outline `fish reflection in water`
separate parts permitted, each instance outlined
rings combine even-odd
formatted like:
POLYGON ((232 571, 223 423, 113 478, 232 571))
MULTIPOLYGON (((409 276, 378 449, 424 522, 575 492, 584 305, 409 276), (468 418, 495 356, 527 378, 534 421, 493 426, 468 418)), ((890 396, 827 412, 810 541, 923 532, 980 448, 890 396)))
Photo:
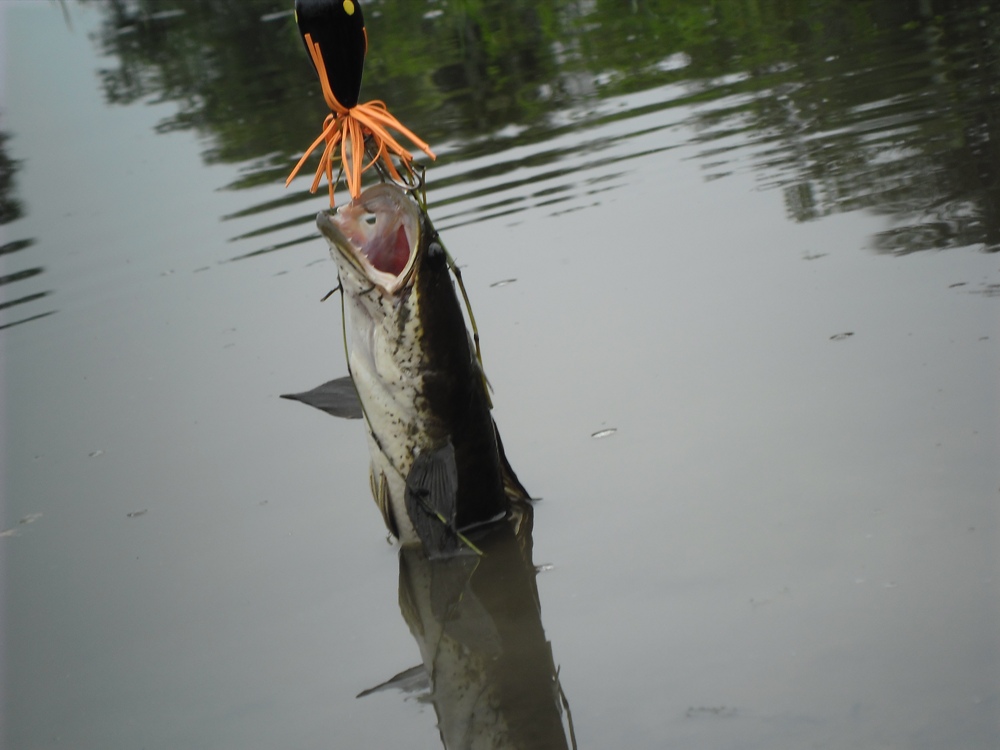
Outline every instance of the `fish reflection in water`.
POLYGON ((419 648, 424 663, 360 694, 359 698, 388 687, 412 692, 417 685, 428 689, 427 699, 435 707, 442 744, 448 750, 506 749, 531 750, 555 750, 575 748, 570 710, 560 685, 550 643, 546 639, 541 620, 535 568, 532 562, 532 507, 524 503, 510 523, 497 524, 475 540, 484 555, 466 554, 430 560, 418 545, 400 549, 399 602, 401 612, 419 648))

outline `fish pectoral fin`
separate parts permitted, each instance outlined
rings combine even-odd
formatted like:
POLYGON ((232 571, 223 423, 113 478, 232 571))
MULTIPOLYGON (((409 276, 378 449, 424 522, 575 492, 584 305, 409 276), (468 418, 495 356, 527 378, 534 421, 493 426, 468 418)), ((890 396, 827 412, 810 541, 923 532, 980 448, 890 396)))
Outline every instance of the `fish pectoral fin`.
POLYGON ((454 447, 449 440, 444 446, 432 451, 424 451, 417 456, 406 479, 405 502, 407 513, 416 532, 421 541, 426 556, 431 559, 453 554, 459 550, 460 540, 455 525, 457 510, 458 476, 454 447))
POLYGON ((281 394, 281 398, 298 401, 316 408, 333 416, 349 419, 360 419, 363 415, 362 406, 352 379, 349 375, 327 382, 309 391, 292 394, 281 394))

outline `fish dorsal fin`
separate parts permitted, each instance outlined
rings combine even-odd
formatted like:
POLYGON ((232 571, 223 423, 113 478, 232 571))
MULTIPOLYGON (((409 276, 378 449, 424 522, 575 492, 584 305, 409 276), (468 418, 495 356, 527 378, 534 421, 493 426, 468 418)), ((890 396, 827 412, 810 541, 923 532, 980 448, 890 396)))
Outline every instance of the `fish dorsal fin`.
POLYGON ((349 419, 360 419, 363 415, 362 406, 351 376, 344 376, 327 382, 309 391, 292 394, 282 394, 281 398, 297 401, 312 406, 333 416, 349 419))
POLYGON ((406 480, 405 499, 407 513, 422 544, 426 556, 431 559, 453 555, 460 549, 460 542, 455 526, 457 510, 458 475, 454 447, 449 439, 440 449, 420 453, 415 459, 406 480))

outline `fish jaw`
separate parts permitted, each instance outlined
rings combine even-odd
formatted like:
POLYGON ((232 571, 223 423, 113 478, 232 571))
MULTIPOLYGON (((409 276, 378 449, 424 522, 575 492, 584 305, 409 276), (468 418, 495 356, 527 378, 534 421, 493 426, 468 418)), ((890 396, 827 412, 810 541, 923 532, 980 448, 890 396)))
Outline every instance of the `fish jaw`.
POLYGON ((331 254, 341 272, 342 280, 377 287, 387 296, 396 295, 409 286, 420 254, 421 226, 419 209, 405 193, 394 186, 383 184, 368 189, 357 198, 333 212, 320 212, 317 216, 317 226, 329 245, 331 254))

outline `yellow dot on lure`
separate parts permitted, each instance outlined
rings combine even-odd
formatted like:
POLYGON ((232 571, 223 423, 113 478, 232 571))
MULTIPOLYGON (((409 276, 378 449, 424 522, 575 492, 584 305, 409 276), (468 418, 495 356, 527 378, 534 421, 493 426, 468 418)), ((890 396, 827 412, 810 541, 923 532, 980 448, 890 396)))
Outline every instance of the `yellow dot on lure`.
POLYGON ((354 3, 350 0, 344 0, 343 5, 344 11, 349 15, 353 15, 355 10, 354 3))

